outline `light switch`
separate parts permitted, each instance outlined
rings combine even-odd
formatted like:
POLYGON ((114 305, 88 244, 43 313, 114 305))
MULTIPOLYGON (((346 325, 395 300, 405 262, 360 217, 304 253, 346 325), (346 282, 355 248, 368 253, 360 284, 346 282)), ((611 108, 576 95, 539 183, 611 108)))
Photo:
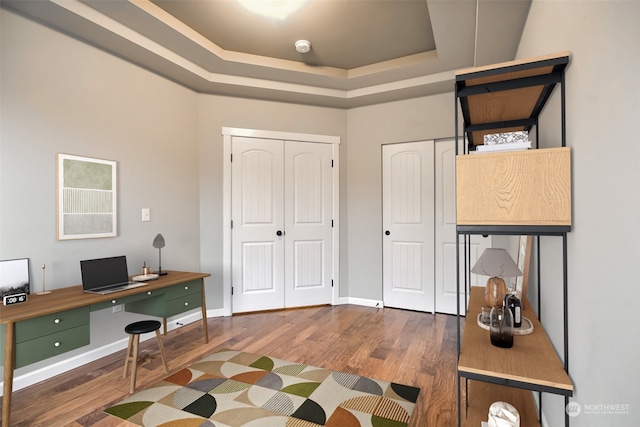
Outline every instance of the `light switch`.
POLYGON ((141 216, 141 220, 144 222, 146 222, 150 221, 150 209, 148 208, 142 208, 141 216))

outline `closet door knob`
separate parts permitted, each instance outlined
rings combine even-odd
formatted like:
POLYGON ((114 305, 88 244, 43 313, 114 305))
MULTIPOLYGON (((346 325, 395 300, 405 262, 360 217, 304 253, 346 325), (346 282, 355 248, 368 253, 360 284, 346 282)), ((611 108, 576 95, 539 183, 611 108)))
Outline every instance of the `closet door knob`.
POLYGON ((283 231, 279 230, 277 230, 276 234, 277 236, 281 236, 285 233, 283 231))
POLYGON ((390 235, 390 231, 388 230, 386 230, 385 233, 385 235, 389 236, 390 235))

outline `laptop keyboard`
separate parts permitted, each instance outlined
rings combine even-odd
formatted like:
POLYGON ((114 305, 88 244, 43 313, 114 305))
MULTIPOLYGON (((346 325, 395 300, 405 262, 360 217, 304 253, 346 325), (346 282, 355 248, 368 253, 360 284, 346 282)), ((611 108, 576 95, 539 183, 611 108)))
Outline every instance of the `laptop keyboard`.
POLYGON ((91 291, 93 292, 102 294, 106 294, 135 288, 147 285, 149 283, 141 282, 136 282, 132 283, 111 286, 91 291))

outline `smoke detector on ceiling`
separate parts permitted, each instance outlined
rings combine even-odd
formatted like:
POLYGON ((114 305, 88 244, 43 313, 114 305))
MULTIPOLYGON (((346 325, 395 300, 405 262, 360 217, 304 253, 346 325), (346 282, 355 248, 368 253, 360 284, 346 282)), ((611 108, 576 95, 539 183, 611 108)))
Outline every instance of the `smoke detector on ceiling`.
POLYGON ((307 40, 299 40, 295 42, 295 47, 297 52, 302 53, 304 54, 309 52, 311 48, 311 43, 307 40))

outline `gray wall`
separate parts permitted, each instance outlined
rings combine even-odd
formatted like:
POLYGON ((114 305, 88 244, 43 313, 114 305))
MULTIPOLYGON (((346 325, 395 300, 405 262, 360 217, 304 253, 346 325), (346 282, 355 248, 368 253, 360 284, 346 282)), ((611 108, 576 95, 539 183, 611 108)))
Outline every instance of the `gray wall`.
MULTIPOLYGON (((42 290, 42 264, 47 264, 47 290, 81 283, 79 261, 83 259, 123 254, 127 255, 130 273, 139 271, 144 261, 157 269, 158 251, 152 247, 153 238, 160 231, 168 244, 162 252, 163 269, 211 272, 212 277, 206 280, 208 309, 221 308, 222 230, 222 126, 341 136, 346 141, 346 111, 342 110, 198 94, 78 41, 0 8, 2 55, 0 74, 1 103, 0 176, 0 259, 31 258, 32 292, 42 290), (56 241, 55 199, 56 156, 59 152, 118 161, 118 237, 67 241, 56 241), (141 208, 151 208, 151 222, 141 222, 141 208)), ((17 370, 18 376, 123 339, 123 326, 140 315, 102 310, 92 313, 91 345, 17 370)), ((347 228, 345 191, 341 196, 343 231, 347 228)), ((348 294, 345 268, 341 293, 348 294)), ((343 142, 341 168, 346 168, 343 142)), ((347 266, 345 249, 342 264, 347 266)))
MULTIPOLYGON (((575 395, 571 400, 581 405, 582 413, 571 420, 571 426, 637 426, 640 421, 640 389, 635 386, 640 380, 637 358, 640 351, 635 326, 638 317, 635 303, 640 297, 640 291, 634 270, 640 256, 640 241, 637 236, 640 219, 640 198, 637 187, 640 182, 640 149, 637 126, 640 116, 640 105, 635 98, 640 92, 640 58, 640 29, 637 24, 640 18, 640 1, 533 1, 517 57, 522 58, 568 50, 572 56, 566 75, 567 105, 567 141, 572 150, 573 204, 573 231, 568 235, 569 323, 570 375, 575 385, 575 395), (599 405, 628 405, 629 413, 605 414, 599 405)), ((558 349, 562 352, 562 341, 560 254, 558 239, 544 238, 541 245, 542 281, 543 285, 542 318, 558 349)), ((541 141, 552 146, 560 139, 556 95, 541 120, 541 141)), ((544 415, 550 426, 563 425, 564 400, 546 395, 543 400, 544 415)))
MULTIPOLYGON (((168 243, 162 254, 163 269, 199 270, 200 237, 197 117, 198 105, 195 93, 112 56, 2 9, 0 13, 2 30, 0 169, 0 259, 27 257, 31 259, 32 293, 42 290, 42 264, 46 264, 46 283, 48 290, 81 283, 79 260, 104 256, 127 255, 130 273, 138 273, 145 261, 157 269, 158 251, 151 246, 155 235, 161 232, 168 243), (118 237, 62 241, 56 241, 56 156, 58 152, 118 161, 118 237), (151 222, 141 222, 141 208, 151 208, 151 222)), ((17 375, 123 338, 123 326, 137 316, 129 313, 112 314, 108 309, 92 313, 91 345, 52 360, 18 370, 17 375)))
POLYGON ((455 131, 454 124, 454 99, 452 93, 353 109, 348 111, 348 143, 346 148, 348 163, 346 178, 348 219, 347 244, 349 269, 348 273, 349 297, 377 300, 382 300, 382 167, 381 156, 383 144, 453 137, 455 131))
MULTIPOLYGON (((453 94, 449 94, 345 111, 203 95, 199 95, 104 53, 1 9, 1 23, 0 258, 31 257, 36 291, 41 284, 39 264, 47 263, 47 286, 60 287, 79 282, 79 259, 126 253, 133 271, 144 261, 155 262, 157 254, 150 244, 158 231, 168 239, 162 262, 165 268, 210 271, 214 276, 207 282, 208 305, 215 309, 220 292, 218 279, 221 267, 222 126, 326 134, 344 137, 341 149, 341 243, 343 296, 381 299, 381 267, 370 268, 381 259, 380 145, 387 143, 453 136, 453 94), (58 242, 55 238, 55 153, 64 152, 119 161, 119 238, 58 242), (140 223, 141 207, 151 207, 152 222, 140 223)), ((633 95, 640 93, 638 69, 640 1, 580 2, 534 1, 518 53, 519 58, 569 50, 573 60, 567 72, 567 132, 573 156, 574 227, 569 236, 569 295, 571 376, 576 386, 575 401, 582 405, 583 413, 571 421, 574 426, 637 426, 640 412, 639 371, 634 362, 639 349, 634 329, 637 317, 633 305, 640 295, 631 272, 640 252, 637 236, 640 214, 638 191, 640 148, 636 138, 640 107, 633 95), (587 405, 629 404, 630 415, 584 413, 587 405)), ((542 241, 544 286, 543 317, 558 348, 561 352, 561 319, 557 296, 559 263, 557 242, 550 238, 542 241)), ((121 327, 130 315, 98 312, 92 336, 102 338, 94 345, 121 338, 121 327)), ((543 118, 540 135, 554 146, 558 127, 553 101, 543 118)), ((544 414, 551 426, 562 425, 563 400, 545 397, 544 414)))

